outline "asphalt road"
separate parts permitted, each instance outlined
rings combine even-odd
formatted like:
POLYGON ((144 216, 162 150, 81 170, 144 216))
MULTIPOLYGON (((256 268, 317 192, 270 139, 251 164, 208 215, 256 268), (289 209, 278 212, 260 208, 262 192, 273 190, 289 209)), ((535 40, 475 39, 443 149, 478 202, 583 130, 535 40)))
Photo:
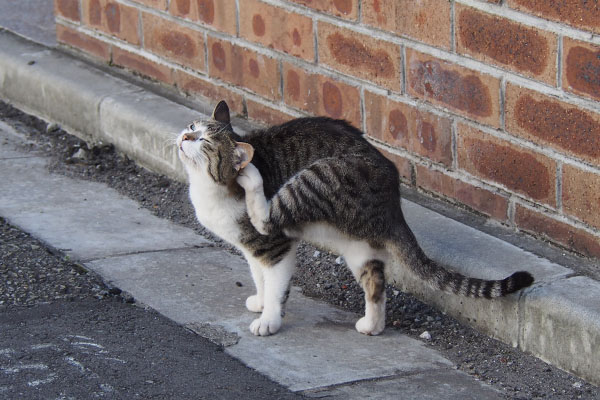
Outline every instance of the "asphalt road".
POLYGON ((58 253, 49 252, 43 244, 0 219, 0 398, 13 399, 91 399, 98 398, 121 399, 263 399, 270 398, 285 399, 300 398, 224 353, 220 347, 150 310, 137 305, 125 294, 107 287, 92 273, 87 273, 58 253))

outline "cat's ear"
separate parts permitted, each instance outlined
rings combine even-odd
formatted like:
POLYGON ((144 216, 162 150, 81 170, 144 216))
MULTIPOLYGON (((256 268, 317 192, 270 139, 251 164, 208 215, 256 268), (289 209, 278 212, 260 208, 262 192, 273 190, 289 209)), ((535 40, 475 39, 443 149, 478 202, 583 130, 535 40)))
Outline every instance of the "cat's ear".
POLYGON ((217 121, 222 123, 229 124, 230 122, 230 113, 229 108, 227 104, 224 100, 221 100, 216 106, 214 110, 212 115, 213 119, 217 121))
POLYGON ((242 142, 236 142, 236 147, 234 151, 234 157, 235 155, 234 164, 234 168, 239 171, 247 166, 251 161, 253 157, 254 153, 254 148, 250 144, 242 142))

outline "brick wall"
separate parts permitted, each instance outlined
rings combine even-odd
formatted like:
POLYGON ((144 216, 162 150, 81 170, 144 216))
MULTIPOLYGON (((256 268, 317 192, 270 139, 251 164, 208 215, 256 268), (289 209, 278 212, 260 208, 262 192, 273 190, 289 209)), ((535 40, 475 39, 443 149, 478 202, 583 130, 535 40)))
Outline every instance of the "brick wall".
POLYGON ((215 100, 226 99, 234 112, 271 125, 301 115, 324 115, 346 119, 365 131, 378 147, 396 163, 405 182, 435 195, 466 206, 516 228, 542 237, 586 255, 600 257, 600 35, 600 6, 597 1, 527 0, 62 0, 55 0, 58 40, 101 60, 176 87, 187 95, 215 100))

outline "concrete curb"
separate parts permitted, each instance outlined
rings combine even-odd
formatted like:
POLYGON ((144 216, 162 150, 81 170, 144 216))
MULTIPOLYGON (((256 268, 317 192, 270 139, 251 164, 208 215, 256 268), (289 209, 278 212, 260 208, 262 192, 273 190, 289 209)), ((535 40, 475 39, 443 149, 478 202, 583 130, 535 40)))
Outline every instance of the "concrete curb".
MULTIPOLYGON (((516 270, 525 269, 533 272, 537 282, 533 287, 505 299, 490 301, 475 301, 433 292, 399 270, 394 272, 398 287, 414 293, 452 315, 471 324, 491 336, 518 347, 595 384, 600 384, 600 283, 591 279, 574 275, 573 271, 410 202, 404 202, 403 206, 410 224, 425 250, 433 258, 469 275, 490 278, 501 278, 516 270)), ((33 114, 57 123, 70 132, 87 140, 109 142, 148 168, 180 180, 186 179, 174 147, 169 144, 184 122, 193 119, 198 112, 154 94, 121 79, 95 69, 82 61, 23 39, 5 31, 0 31, 0 97, 33 114)))

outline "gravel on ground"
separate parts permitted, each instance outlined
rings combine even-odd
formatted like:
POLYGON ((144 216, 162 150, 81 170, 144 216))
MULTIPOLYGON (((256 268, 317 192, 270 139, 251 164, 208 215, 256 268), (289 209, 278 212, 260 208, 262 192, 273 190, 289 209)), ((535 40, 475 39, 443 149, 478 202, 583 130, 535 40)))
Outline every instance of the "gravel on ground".
MULTIPOLYGON (((481 334, 410 295, 388 286, 386 290, 387 298, 387 329, 394 329, 425 342, 439 351, 456 364, 457 368, 501 390, 508 399, 577 399, 600 399, 600 388, 590 384, 517 349, 481 334)), ((33 142, 25 145, 42 151, 51 158, 49 166, 51 171, 73 177, 105 183, 138 202, 158 216, 193 229, 198 233, 212 240, 223 249, 236 253, 235 249, 212 235, 197 223, 188 196, 187 186, 140 167, 126 156, 115 151, 112 145, 91 145, 65 132, 54 124, 49 124, 0 101, 0 118, 13 126, 33 142)), ((321 251, 303 243, 298 250, 298 264, 293 283, 301 288, 305 295, 323 300, 347 310, 362 313, 364 304, 362 291, 340 259, 336 255, 321 251)), ((67 290, 70 295, 77 295, 77 284, 67 290)), ((101 295, 105 289, 99 289, 92 295, 101 295)), ((2 277, 9 272, 0 271, 2 277)), ((42 248, 35 251, 46 251, 42 248)))

